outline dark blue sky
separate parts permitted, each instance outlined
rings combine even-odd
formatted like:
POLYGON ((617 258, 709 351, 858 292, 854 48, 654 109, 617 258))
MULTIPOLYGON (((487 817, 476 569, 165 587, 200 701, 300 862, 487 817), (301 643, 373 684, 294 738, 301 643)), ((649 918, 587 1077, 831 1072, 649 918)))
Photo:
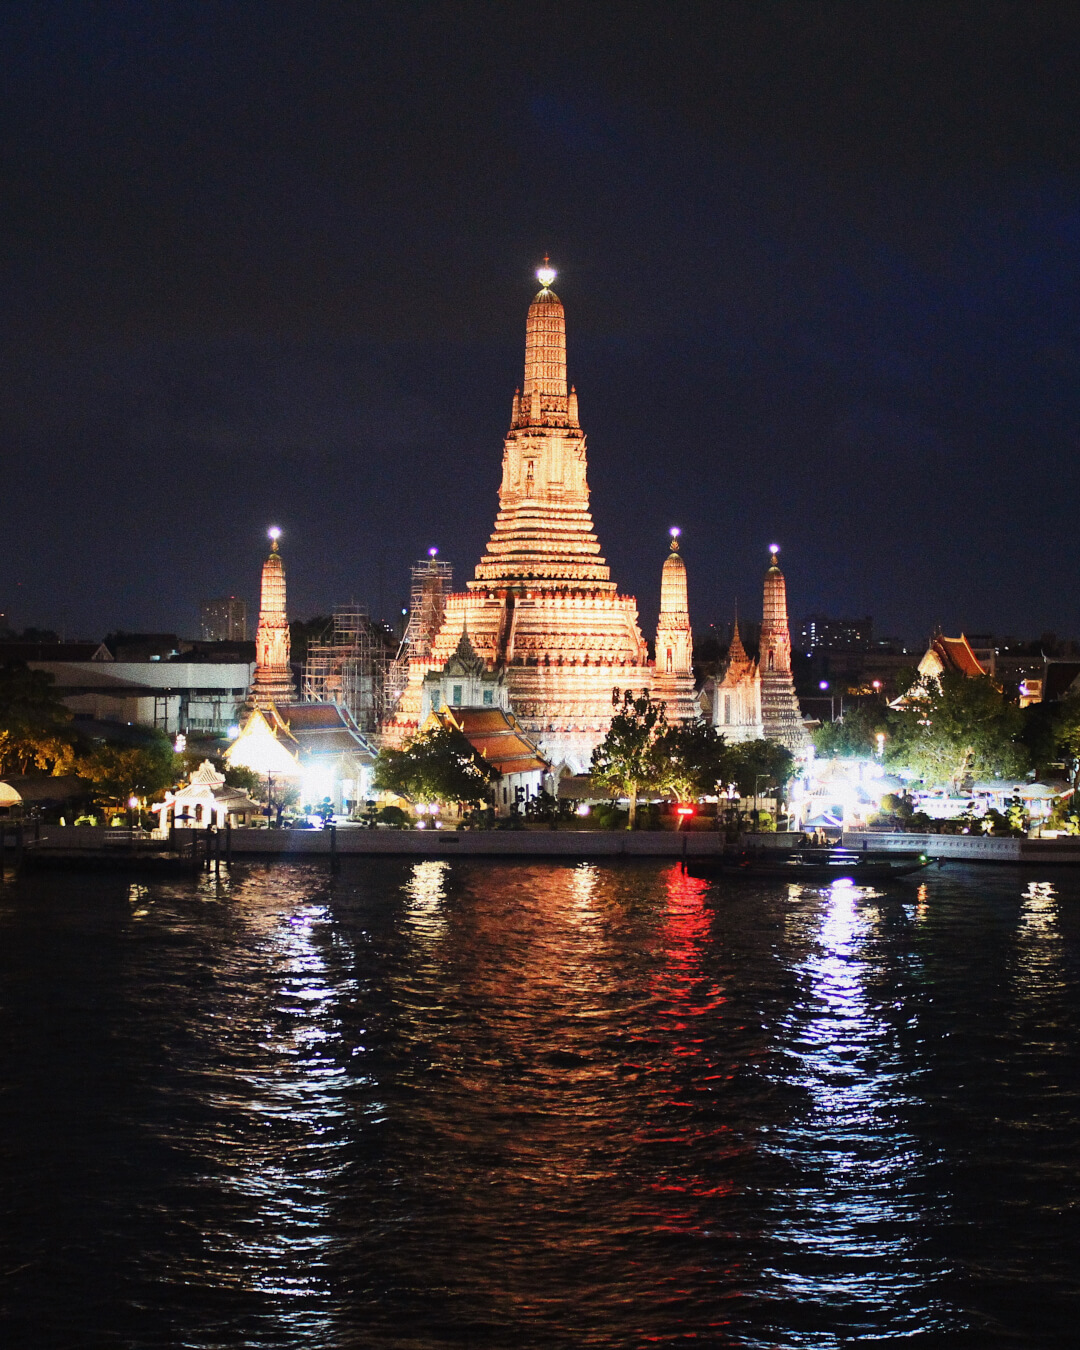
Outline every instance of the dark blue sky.
POLYGON ((683 526, 695 626, 758 610, 766 544, 780 541, 793 612, 873 613, 878 631, 916 637, 931 629, 1080 635, 1078 503, 1080 418, 1080 20, 1075 4, 512 4, 35 3, 0 10, 3 360, 0 369, 0 606, 12 619, 94 636, 114 627, 192 630, 200 597, 255 592, 266 524, 283 525, 292 612, 305 616, 354 597, 390 612, 406 591, 408 563, 435 542, 465 581, 494 520, 502 441, 523 359, 524 320, 538 258, 550 250, 568 315, 570 368, 588 433, 594 517, 615 577, 653 624, 668 525, 683 526))

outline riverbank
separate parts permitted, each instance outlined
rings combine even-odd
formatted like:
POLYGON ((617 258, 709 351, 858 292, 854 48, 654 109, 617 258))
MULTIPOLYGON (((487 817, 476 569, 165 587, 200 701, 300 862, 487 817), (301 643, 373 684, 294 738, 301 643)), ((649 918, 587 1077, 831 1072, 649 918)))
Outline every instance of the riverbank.
MULTIPOLYGON (((340 827, 335 830, 237 829, 229 831, 175 830, 172 839, 100 827, 42 826, 27 836, 26 849, 57 860, 63 856, 77 866, 78 860, 167 851, 194 860, 194 856, 273 859, 358 856, 451 857, 528 857, 582 859, 622 857, 714 857, 732 844, 723 834, 714 832, 567 830, 392 830, 340 827)), ((918 834, 847 832, 843 840, 845 847, 861 850, 925 853, 933 859, 1000 864, 1036 863, 1080 865, 1080 838, 1024 839, 918 834)), ((743 835, 738 845, 745 848, 790 849, 802 843, 802 835, 780 834, 743 835)))

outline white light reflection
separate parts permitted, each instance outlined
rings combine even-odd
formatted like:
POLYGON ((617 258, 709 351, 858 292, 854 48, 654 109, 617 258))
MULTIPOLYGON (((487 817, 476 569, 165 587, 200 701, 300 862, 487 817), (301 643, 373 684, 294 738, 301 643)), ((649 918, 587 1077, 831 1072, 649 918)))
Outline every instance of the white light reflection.
POLYGON ((137 919, 145 918, 150 912, 151 895, 149 886, 134 882, 129 885, 128 899, 132 909, 132 918, 137 919))
POLYGON ((331 1180, 342 1170, 348 1133, 345 1089, 350 1081, 339 1063, 341 1035, 338 1005, 356 986, 349 975, 328 969, 326 953, 333 950, 330 910, 322 904, 267 903, 256 891, 246 909, 244 887, 236 887, 237 905, 264 965, 230 977, 236 1001, 229 1024, 211 1029, 220 1062, 207 1101, 216 1126, 202 1137, 208 1182, 237 1199, 238 1223, 204 1234, 205 1268, 188 1276, 248 1289, 270 1299, 267 1316, 277 1321, 292 1346, 325 1345, 332 1335, 329 1265, 332 1239, 331 1180))
POLYGON ((1065 966, 1065 942, 1059 926, 1059 902, 1053 882, 1029 882, 1023 895, 1017 930, 1016 1004, 1013 1019, 1026 1049, 1039 1045, 1046 1054, 1060 1054, 1061 1038, 1059 1019, 1060 1003, 1067 986, 1065 966))
POLYGON ((574 908, 583 914, 591 912, 593 907, 598 879, 598 868, 592 863, 582 863, 574 868, 571 876, 570 893, 574 908))
POLYGON ((769 1274, 788 1298, 827 1307, 837 1336, 819 1342, 834 1346, 859 1325, 888 1325, 893 1336, 914 1333, 942 1323, 930 1310, 932 1268, 915 1250, 925 1220, 920 1205, 925 1161, 901 1114, 907 1099, 908 1070, 902 1061, 887 1001, 878 1003, 867 989, 883 960, 877 953, 878 894, 849 883, 836 883, 825 893, 789 887, 788 937, 810 949, 796 968, 804 991, 784 1021, 780 1035, 790 1061, 781 1081, 804 1092, 805 1105, 770 1144, 797 1173, 795 1184, 777 1199, 780 1213, 774 1232, 783 1257, 769 1274))
POLYGON ((1037 939, 1041 937, 1060 938, 1058 927, 1058 906, 1055 888, 1051 882, 1033 882, 1029 884, 1023 896, 1017 935, 1022 939, 1037 939))
POLYGON ((435 947, 445 938, 447 930, 447 919, 445 911, 446 886, 450 865, 447 861, 429 860, 414 864, 404 888, 407 896, 406 915, 407 921, 424 946, 435 947))

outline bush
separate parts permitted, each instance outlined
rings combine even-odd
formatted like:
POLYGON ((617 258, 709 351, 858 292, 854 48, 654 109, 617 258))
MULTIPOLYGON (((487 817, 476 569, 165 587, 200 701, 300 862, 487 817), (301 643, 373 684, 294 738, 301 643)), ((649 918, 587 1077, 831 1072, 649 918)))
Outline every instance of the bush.
POLYGON ((605 829, 615 829, 626 828, 629 813, 619 808, 613 803, 604 803, 593 808, 591 814, 591 821, 594 828, 605 829))

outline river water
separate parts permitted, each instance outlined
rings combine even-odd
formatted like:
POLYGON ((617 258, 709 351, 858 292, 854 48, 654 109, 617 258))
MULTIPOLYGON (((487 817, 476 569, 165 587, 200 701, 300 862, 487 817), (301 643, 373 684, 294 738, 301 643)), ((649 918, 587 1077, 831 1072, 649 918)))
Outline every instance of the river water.
POLYGON ((386 1347, 618 1347, 1068 1346, 1080 1343, 1080 878, 1039 871, 948 868, 886 891, 698 881, 666 862, 551 864, 348 859, 332 881, 324 865, 239 865, 219 878, 146 884, 110 877, 28 877, 0 886, 0 1340, 5 1347, 386 1347))

